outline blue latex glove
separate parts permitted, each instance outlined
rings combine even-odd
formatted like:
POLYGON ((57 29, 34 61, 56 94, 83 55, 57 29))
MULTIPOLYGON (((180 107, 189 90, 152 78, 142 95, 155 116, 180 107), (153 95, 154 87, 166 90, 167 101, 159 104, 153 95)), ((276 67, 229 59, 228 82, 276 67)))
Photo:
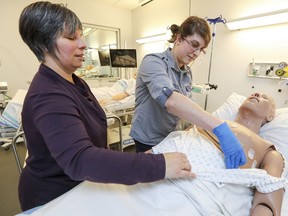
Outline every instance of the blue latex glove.
POLYGON ((227 124, 226 122, 214 128, 212 132, 216 135, 219 141, 220 145, 225 157, 225 160, 226 168, 229 169, 237 168, 245 164, 247 160, 243 149, 239 141, 230 128, 227 124))

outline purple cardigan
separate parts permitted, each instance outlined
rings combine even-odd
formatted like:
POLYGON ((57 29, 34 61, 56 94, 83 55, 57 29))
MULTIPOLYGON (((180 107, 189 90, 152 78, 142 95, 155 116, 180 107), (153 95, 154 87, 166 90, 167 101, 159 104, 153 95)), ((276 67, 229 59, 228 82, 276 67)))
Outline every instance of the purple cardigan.
POLYGON ((73 74, 75 85, 64 79, 55 72, 41 63, 39 70, 36 74, 31 84, 25 99, 22 112, 22 122, 27 144, 29 156, 26 162, 27 164, 21 175, 19 185, 19 197, 22 209, 25 210, 44 204, 66 192, 84 180, 105 183, 135 184, 141 182, 150 182, 159 180, 164 178, 165 174, 165 161, 163 155, 156 155, 140 153, 138 154, 124 153, 107 149, 107 128, 106 115, 93 95, 85 81, 73 74))

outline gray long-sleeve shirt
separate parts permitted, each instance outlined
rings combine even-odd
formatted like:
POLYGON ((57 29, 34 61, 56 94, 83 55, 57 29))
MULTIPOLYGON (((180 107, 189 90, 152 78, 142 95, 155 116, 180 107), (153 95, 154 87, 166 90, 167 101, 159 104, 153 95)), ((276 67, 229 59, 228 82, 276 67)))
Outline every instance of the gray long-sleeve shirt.
POLYGON ((192 75, 190 69, 184 65, 185 70, 180 70, 169 47, 164 53, 149 54, 144 57, 139 68, 136 81, 136 90, 135 94, 136 98, 136 104, 135 111, 133 116, 132 125, 130 136, 142 143, 153 146, 161 142, 168 134, 176 129, 177 124, 180 119, 178 117, 171 114, 167 111, 164 105, 167 100, 174 90, 188 97, 191 97, 192 85, 192 75))

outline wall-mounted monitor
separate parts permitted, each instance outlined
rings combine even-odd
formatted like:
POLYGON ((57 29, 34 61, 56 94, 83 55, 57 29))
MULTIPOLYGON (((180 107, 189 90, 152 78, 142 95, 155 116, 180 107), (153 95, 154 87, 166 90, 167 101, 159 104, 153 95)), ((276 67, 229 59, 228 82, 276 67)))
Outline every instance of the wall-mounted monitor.
POLYGON ((110 49, 110 53, 111 65, 112 67, 129 68, 136 68, 137 66, 137 60, 136 53, 136 49, 110 49))

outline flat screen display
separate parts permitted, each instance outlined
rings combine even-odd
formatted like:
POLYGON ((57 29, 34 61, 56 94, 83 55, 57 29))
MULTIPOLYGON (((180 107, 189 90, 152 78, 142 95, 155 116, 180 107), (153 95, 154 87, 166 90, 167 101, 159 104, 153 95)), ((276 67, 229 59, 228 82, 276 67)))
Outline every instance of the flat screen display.
POLYGON ((136 49, 110 49, 110 53, 111 65, 112 67, 129 68, 136 68, 137 66, 137 62, 136 49))

